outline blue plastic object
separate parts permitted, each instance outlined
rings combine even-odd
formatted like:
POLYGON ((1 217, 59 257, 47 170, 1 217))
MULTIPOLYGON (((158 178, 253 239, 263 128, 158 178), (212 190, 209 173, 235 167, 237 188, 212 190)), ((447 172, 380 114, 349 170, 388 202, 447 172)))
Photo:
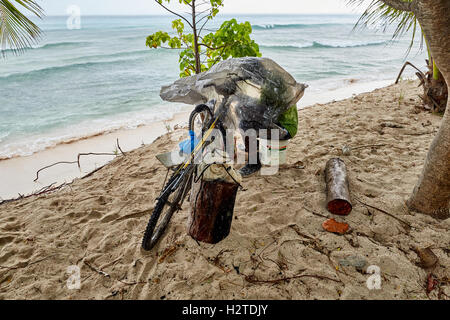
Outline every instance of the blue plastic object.
POLYGON ((182 153, 187 154, 191 154, 200 141, 195 137, 195 133, 193 131, 189 131, 190 138, 184 141, 179 144, 180 150, 182 153))

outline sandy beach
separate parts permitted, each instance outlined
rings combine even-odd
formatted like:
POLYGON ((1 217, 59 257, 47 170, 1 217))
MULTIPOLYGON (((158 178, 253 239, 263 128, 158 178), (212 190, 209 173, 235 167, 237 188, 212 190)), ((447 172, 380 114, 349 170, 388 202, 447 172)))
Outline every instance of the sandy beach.
MULTIPOLYGON (((126 154, 108 158, 85 159, 82 173, 64 166, 44 172, 39 185, 28 190, 36 190, 58 179, 67 180, 85 174, 113 158, 110 163, 88 177, 78 178, 58 191, 0 205, 0 299, 359 299, 450 299, 450 219, 442 221, 407 210, 405 203, 420 174, 426 153, 439 125, 441 117, 420 110, 418 81, 403 81, 397 84, 335 102, 317 104, 299 111, 299 133, 289 144, 288 163, 274 176, 254 176, 243 181, 245 190, 238 193, 231 232, 227 239, 216 245, 197 243, 185 232, 190 203, 185 203, 182 211, 175 215, 159 244, 149 253, 142 252, 140 246, 142 235, 167 171, 155 158, 156 154, 172 150, 186 133, 180 128, 158 138, 165 125, 137 129, 133 135, 113 133, 46 150, 38 163, 35 155, 0 162, 2 177, 1 197, 15 196, 19 187, 32 186, 36 168, 56 161, 73 160, 78 152, 111 152, 118 137, 126 154), (342 157, 348 168, 353 211, 346 217, 332 216, 325 208, 325 186, 323 170, 327 161, 334 156, 342 157), (415 249, 430 247, 439 260, 433 271, 422 268, 415 249), (322 223, 330 217, 349 224, 351 230, 343 236, 323 231, 322 223), (68 290, 68 266, 78 266, 81 271, 81 289, 68 290), (381 285, 380 290, 369 290, 366 283, 370 276, 368 269, 372 265, 380 269, 381 285), (439 286, 428 294, 426 288, 427 276, 431 271, 436 276, 439 286), (352 146, 351 155, 342 155, 342 146, 352 146)), ((172 125, 186 120, 181 116, 173 120, 172 125)))

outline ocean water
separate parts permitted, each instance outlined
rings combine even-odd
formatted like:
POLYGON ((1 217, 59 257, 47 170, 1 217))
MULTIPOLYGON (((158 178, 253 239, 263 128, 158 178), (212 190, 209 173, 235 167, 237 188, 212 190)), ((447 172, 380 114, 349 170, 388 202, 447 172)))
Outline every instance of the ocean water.
MULTIPOLYGON (((66 26, 67 17, 47 17, 38 23, 45 32, 40 44, 18 57, 8 54, 6 59, 0 59, 0 159, 30 154, 62 142, 121 128, 131 128, 169 118, 187 106, 163 102, 159 97, 160 87, 177 79, 179 73, 177 50, 150 49, 145 46, 146 36, 158 30, 170 30, 172 16, 108 17, 82 17, 80 30, 69 30, 66 26)), ((259 45, 263 56, 274 59, 300 82, 308 82, 311 91, 317 94, 344 86, 352 79, 362 82, 395 78, 404 61, 410 39, 408 35, 395 42, 390 42, 392 36, 371 30, 351 32, 358 15, 250 15, 246 16, 234 16, 240 21, 250 21, 253 26, 253 37, 259 45)), ((419 66, 424 66, 425 53, 414 47, 407 59, 419 66)), ((232 16, 220 16, 207 27, 213 30, 232 16)), ((405 75, 414 75, 409 69, 405 75)))

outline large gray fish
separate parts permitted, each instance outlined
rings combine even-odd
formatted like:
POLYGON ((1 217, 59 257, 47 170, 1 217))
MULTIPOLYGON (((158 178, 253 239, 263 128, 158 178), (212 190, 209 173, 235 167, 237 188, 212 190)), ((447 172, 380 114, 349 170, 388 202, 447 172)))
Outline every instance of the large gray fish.
POLYGON ((163 100, 191 104, 205 103, 214 99, 220 102, 223 98, 227 98, 227 111, 223 121, 226 128, 239 129, 264 129, 273 128, 280 116, 299 101, 303 95, 307 85, 299 83, 286 71, 271 59, 265 58, 248 57, 242 58, 228 59, 217 64, 207 71, 200 74, 185 78, 181 78, 171 85, 162 87, 160 95, 163 100))

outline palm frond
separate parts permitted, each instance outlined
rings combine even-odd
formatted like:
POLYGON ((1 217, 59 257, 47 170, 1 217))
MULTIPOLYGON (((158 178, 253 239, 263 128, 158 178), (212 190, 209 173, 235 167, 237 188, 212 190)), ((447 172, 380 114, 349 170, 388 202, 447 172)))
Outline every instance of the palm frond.
POLYGON ((23 9, 36 16, 41 19, 43 15, 43 10, 35 0, 17 0, 13 1, 7 0, 0 0, 0 50, 3 57, 5 56, 8 48, 15 54, 19 54, 28 48, 37 43, 41 35, 41 29, 34 23, 17 8, 23 9))
MULTIPOLYGON (((420 33, 420 48, 422 48, 424 39, 421 31, 420 26, 414 13, 399 10, 389 6, 380 0, 372 0, 355 25, 354 30, 360 27, 364 27, 381 30, 385 33, 390 26, 395 26, 392 38, 392 41, 398 38, 408 32, 412 31, 412 38, 406 54, 407 56, 409 54, 415 42, 417 34, 420 33)), ((348 4, 358 6, 364 5, 368 1, 360 0, 347 0, 348 4)), ((413 0, 408 0, 404 2, 410 2, 413 0)))

